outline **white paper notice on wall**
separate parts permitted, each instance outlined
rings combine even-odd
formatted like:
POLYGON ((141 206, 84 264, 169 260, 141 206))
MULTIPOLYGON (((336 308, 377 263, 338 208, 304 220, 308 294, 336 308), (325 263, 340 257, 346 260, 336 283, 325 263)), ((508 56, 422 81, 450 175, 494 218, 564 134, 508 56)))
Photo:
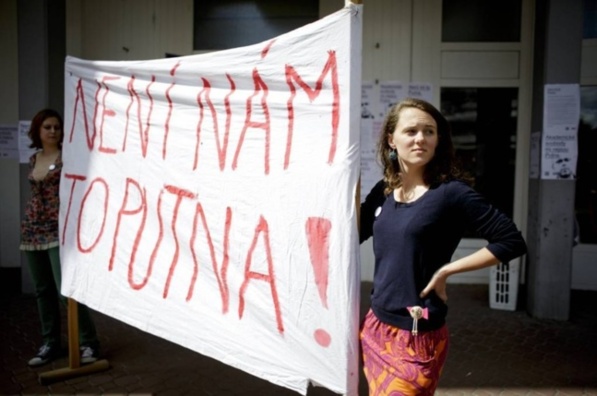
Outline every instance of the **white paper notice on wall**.
POLYGON ((407 88, 402 82, 398 81, 382 81, 379 85, 379 89, 380 117, 383 120, 394 105, 404 99, 407 95, 407 88))
POLYGON ((107 315, 304 395, 310 382, 341 394, 357 395, 360 270, 355 194, 359 173, 359 139, 361 87, 360 60, 362 6, 351 4, 334 14, 269 41, 247 47, 185 57, 130 62, 90 61, 68 57, 65 69, 65 118, 60 218, 61 255, 63 268, 62 293, 107 315))
POLYGON ((541 179, 575 180, 576 175, 576 168, 578 153, 578 129, 580 117, 580 89, 578 84, 547 84, 544 88, 543 124, 544 128, 541 140, 542 147, 541 166, 541 179))
POLYGON ((21 120, 18 124, 18 139, 19 161, 21 163, 28 163, 31 156, 35 153, 36 149, 29 147, 31 143, 31 140, 28 135, 29 130, 31 125, 31 121, 27 120, 21 120))
POLYGON ((18 125, 0 125, 0 159, 10 159, 17 160, 19 159, 18 142, 18 125))
POLYGON ((377 143, 383 119, 380 113, 380 98, 378 92, 377 85, 370 81, 363 81, 362 86, 360 152, 361 159, 360 180, 361 189, 360 194, 361 203, 366 197, 366 196, 373 187, 383 176, 382 170, 376 159, 377 149, 377 143))
POLYGON ((420 99, 424 100, 430 103, 433 103, 433 86, 431 83, 417 82, 412 82, 408 84, 407 92, 408 97, 420 99))

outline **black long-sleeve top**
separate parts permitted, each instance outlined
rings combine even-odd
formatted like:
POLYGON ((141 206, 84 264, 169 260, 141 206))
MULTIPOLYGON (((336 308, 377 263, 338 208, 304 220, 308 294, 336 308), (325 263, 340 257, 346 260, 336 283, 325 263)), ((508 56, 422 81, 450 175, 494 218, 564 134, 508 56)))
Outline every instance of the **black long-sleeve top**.
POLYGON ((397 202, 392 194, 384 196, 384 184, 382 180, 370 191, 361 207, 361 221, 360 238, 361 242, 373 236, 375 263, 371 308, 380 321, 410 331, 413 323, 407 308, 416 305, 429 308, 429 318, 418 322, 419 331, 439 329, 445 322, 448 307, 433 291, 422 299, 418 296, 439 268, 450 261, 466 229, 475 230, 478 235, 488 241, 486 248, 502 262, 507 262, 526 253, 526 245, 520 232, 510 218, 495 208, 472 188, 460 181, 450 181, 430 187, 428 191, 414 202, 406 203, 397 202))

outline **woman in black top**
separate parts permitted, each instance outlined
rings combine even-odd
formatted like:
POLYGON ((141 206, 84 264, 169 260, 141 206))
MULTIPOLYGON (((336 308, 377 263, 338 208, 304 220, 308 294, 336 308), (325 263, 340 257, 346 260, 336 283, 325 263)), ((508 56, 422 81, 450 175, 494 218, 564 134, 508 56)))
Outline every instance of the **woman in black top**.
POLYGON ((465 178, 455 164, 452 141, 448 122, 435 107, 424 101, 416 99, 406 99, 394 106, 386 117, 378 145, 378 157, 384 168, 384 178, 370 192, 361 207, 361 242, 373 236, 375 263, 371 308, 364 320, 360 335, 365 369, 371 395, 406 394, 433 395, 448 351, 448 332, 445 322, 447 311, 446 281, 450 275, 479 269, 514 259, 526 252, 525 242, 512 220, 495 208, 464 182, 465 178), (452 256, 467 227, 474 230, 489 244, 470 255, 451 262, 452 256))

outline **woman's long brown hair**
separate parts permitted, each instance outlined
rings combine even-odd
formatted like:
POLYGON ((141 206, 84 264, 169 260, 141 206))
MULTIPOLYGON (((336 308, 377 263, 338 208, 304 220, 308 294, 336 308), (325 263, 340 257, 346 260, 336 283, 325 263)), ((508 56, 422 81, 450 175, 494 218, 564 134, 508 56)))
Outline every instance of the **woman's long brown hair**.
POLYGON ((406 108, 415 108, 427 113, 436 121, 438 130, 438 145, 431 161, 425 166, 424 175, 424 182, 430 186, 444 181, 458 179, 470 183, 470 179, 459 167, 455 156, 449 123, 439 110, 429 103, 423 100, 414 98, 406 98, 392 107, 385 118, 377 146, 377 157, 383 169, 386 195, 402 185, 401 171, 398 159, 390 159, 390 153, 392 149, 389 145, 389 138, 394 132, 399 121, 401 111, 406 108))

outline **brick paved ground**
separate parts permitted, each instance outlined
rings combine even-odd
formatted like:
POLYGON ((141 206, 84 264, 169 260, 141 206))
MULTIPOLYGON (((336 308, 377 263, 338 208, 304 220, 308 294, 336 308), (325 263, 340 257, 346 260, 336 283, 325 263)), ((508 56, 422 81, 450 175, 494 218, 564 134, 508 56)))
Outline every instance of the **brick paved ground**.
MULTIPOLYGON (((487 285, 449 285, 450 309, 448 320, 451 333, 451 349, 437 395, 597 395, 597 292, 574 291, 572 297, 573 308, 570 320, 565 322, 533 319, 523 311, 508 312, 488 308, 487 285)), ((172 343, 148 334, 102 314, 94 313, 103 349, 103 355, 110 363, 110 370, 43 386, 39 384, 38 375, 45 371, 68 367, 68 361, 66 357, 41 368, 31 370, 26 363, 39 346, 39 329, 34 298, 30 295, 0 300, 0 357, 1 361, 0 394, 13 395, 23 394, 84 395, 98 394, 115 395, 245 395, 297 395, 297 393, 279 387, 172 343)), ((335 394, 322 388, 309 388, 308 396, 331 396, 335 394)), ((364 283, 363 288, 364 311, 370 284, 364 283)), ((367 395, 366 386, 361 380, 360 395, 367 395)))

